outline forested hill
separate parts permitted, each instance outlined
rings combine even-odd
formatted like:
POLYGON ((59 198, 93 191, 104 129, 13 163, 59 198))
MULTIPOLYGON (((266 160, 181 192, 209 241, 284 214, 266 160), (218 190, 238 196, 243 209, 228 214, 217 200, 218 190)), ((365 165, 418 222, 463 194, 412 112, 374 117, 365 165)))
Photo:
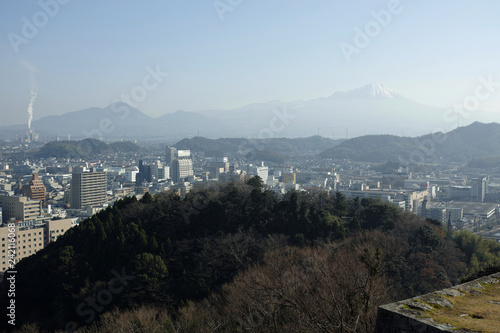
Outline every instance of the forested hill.
POLYGON ((136 152, 141 149, 138 145, 130 141, 120 142, 116 142, 108 144, 102 141, 94 139, 85 139, 80 141, 55 141, 45 144, 35 155, 39 158, 48 158, 52 157, 61 158, 86 158, 101 154, 107 154, 121 152, 136 152))
MULTIPOLYGON (((134 197, 122 200, 70 230, 54 243, 16 265, 16 281, 17 327, 30 324, 30 331, 63 329, 71 330, 79 326, 91 325, 86 332, 113 332, 118 330, 148 332, 153 330, 194 332, 281 331, 315 332, 318 326, 329 332, 337 332, 339 326, 357 332, 373 332, 377 305, 453 285, 466 275, 492 264, 500 264, 500 247, 468 233, 455 234, 454 241, 446 239, 441 226, 420 219, 381 202, 367 199, 346 200, 339 192, 331 198, 324 193, 310 194, 290 192, 282 200, 262 188, 262 183, 256 176, 246 184, 224 184, 191 192, 184 200, 170 192, 152 196, 147 194, 138 202, 134 197)), ((3 278, 1 294, 6 295, 7 281, 3 278)), ((2 295, 0 307, 6 309, 6 297, 2 295)))
POLYGON ((347 140, 335 147, 323 151, 319 156, 327 158, 347 159, 357 161, 375 162, 394 161, 400 161, 407 164, 412 164, 430 161, 447 161, 466 162, 478 157, 500 155, 500 124, 494 123, 487 124, 476 122, 468 126, 461 127, 447 133, 439 132, 415 138, 403 137, 388 135, 372 135, 359 137, 347 140))
POLYGON ((202 137, 196 137, 189 139, 184 139, 174 145, 178 149, 186 149, 194 151, 198 151, 206 153, 215 150, 219 150, 226 154, 234 156, 243 155, 256 151, 271 151, 282 154, 304 153, 315 154, 335 146, 343 140, 335 140, 318 136, 311 136, 313 137, 291 139, 287 138, 250 139, 242 138, 231 138, 209 139, 202 137))

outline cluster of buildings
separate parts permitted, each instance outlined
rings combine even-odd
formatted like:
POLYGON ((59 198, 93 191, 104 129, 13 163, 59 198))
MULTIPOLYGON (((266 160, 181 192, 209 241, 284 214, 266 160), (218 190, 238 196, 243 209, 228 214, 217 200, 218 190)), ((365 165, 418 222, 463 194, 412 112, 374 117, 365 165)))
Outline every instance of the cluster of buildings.
POLYGON ((392 173, 375 172, 371 170, 365 170, 362 176, 348 177, 339 187, 339 191, 349 197, 372 198, 377 198, 425 218, 433 219, 457 229, 464 229, 472 231, 477 231, 489 227, 494 227, 497 223, 500 210, 500 201, 496 199, 498 192, 489 190, 490 176, 476 175, 469 177, 467 175, 447 174, 442 170, 438 176, 434 171, 428 174, 413 174, 405 170, 392 173))
POLYGON ((279 197, 291 190, 313 192, 322 190, 331 194, 338 191, 349 197, 377 198, 420 216, 452 224, 454 228, 476 231, 495 223, 498 215, 500 199, 500 186, 494 182, 500 175, 485 175, 463 172, 441 166, 428 172, 410 172, 406 169, 380 171, 375 165, 345 161, 322 160, 313 154, 296 154, 285 163, 251 160, 226 154, 219 150, 192 153, 188 150, 179 150, 174 147, 164 146, 160 149, 150 149, 143 152, 109 156, 97 156, 91 160, 55 159, 32 160, 20 158, 16 160, 0 161, 0 236, 2 249, 0 271, 4 271, 8 263, 8 248, 7 225, 14 224, 17 230, 16 261, 35 253, 84 219, 111 205, 121 198, 134 195, 139 198, 148 191, 152 194, 169 190, 183 196, 197 186, 218 182, 244 182, 254 176, 260 176, 268 190, 272 191, 279 197))

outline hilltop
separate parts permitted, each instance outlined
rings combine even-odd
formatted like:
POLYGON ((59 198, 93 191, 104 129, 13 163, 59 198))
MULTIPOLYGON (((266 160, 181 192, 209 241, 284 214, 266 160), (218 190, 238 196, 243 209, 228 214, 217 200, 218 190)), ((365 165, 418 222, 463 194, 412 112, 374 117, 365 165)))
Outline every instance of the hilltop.
POLYGON ((295 154, 299 153, 308 154, 315 154, 337 145, 343 140, 335 140, 318 136, 312 136, 304 138, 280 138, 258 139, 234 138, 228 138, 212 139, 201 137, 196 137, 189 139, 184 139, 173 145, 178 149, 186 149, 194 151, 206 153, 214 150, 218 150, 231 156, 240 156, 256 151, 264 151, 275 152, 281 154, 295 154))
MULTIPOLYGON (((121 326, 134 331, 148 331, 154 327, 169 330, 173 327, 186 332, 282 331, 312 332, 319 325, 330 331, 341 325, 357 332, 373 332, 377 305, 454 285, 467 275, 493 264, 500 265, 500 246, 466 232, 456 234, 454 240, 447 239, 439 223, 424 220, 382 202, 370 199, 346 199, 340 192, 330 198, 325 194, 311 195, 292 191, 280 200, 269 191, 263 191, 261 181, 255 178, 246 184, 225 184, 190 192, 184 200, 170 192, 152 196, 147 194, 138 202, 135 197, 123 199, 71 229, 56 241, 16 265, 16 302, 23 305, 17 313, 17 327, 30 323, 47 330, 70 329, 90 324, 88 331, 115 331, 121 326)), ((7 284, 5 278, 0 286, 4 295, 7 284)), ((6 310, 5 298, 0 298, 0 306, 6 310)))
POLYGON ((466 162, 479 157, 500 155, 500 124, 494 123, 487 124, 476 122, 470 125, 458 128, 447 133, 438 132, 414 138, 388 135, 372 135, 359 137, 344 141, 340 145, 326 150, 319 155, 324 158, 345 159, 356 161, 375 162, 398 161, 408 164, 436 161, 466 162))
POLYGON ((50 142, 41 147, 35 155, 38 158, 49 158, 53 157, 58 158, 87 158, 101 154, 110 154, 120 152, 124 153, 129 152, 137 152, 142 148, 134 143, 129 141, 121 142, 116 142, 108 144, 102 141, 94 139, 85 139, 80 141, 56 141, 50 142))

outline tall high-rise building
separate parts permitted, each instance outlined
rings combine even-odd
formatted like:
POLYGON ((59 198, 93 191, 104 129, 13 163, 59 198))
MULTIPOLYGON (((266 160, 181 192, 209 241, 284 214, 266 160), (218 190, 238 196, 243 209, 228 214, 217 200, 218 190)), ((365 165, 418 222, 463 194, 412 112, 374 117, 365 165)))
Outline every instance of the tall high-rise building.
POLYGON ((158 169, 158 179, 169 179, 170 177, 170 167, 168 166, 163 166, 163 167, 158 169))
POLYGON ((166 157, 165 161, 166 165, 168 165, 172 163, 175 159, 176 149, 177 148, 168 146, 166 148, 166 157))
POLYGON ((45 206, 46 194, 46 190, 42 180, 38 179, 38 174, 33 174, 32 179, 28 185, 23 186, 22 193, 23 195, 32 199, 33 200, 37 200, 41 201, 43 206, 45 206))
POLYGON ((285 183, 285 184, 290 182, 294 184, 296 184, 296 173, 292 173, 294 172, 290 173, 284 173, 282 177, 283 183, 285 183))
POLYGON ((137 185, 141 185, 144 182, 152 182, 153 178, 152 166, 144 164, 142 160, 140 160, 139 163, 139 172, 136 177, 136 181, 137 185))
POLYGON ((139 172, 139 171, 138 167, 134 167, 126 171, 125 175, 126 180, 129 182, 135 183, 136 181, 136 177, 139 172))
POLYGON ((169 167, 164 165, 161 161, 157 160, 159 161, 154 162, 152 166, 152 170, 151 171, 154 178, 158 180, 168 179, 170 177, 169 172, 169 167))
POLYGON ((478 201, 483 202, 486 194, 487 193, 486 188, 487 190, 487 180, 486 176, 481 176, 477 178, 473 178, 471 181, 472 183, 472 199, 478 201))
POLYGON ((80 209, 95 206, 99 206, 105 203, 107 199, 106 194, 106 187, 107 183, 106 172, 97 172, 92 169, 88 172, 83 168, 78 168, 72 173, 71 190, 71 208, 80 209))
POLYGON ((179 182, 183 179, 187 177, 192 176, 194 175, 193 168, 192 160, 188 157, 179 157, 173 161, 171 169, 171 178, 174 183, 178 183, 179 182))

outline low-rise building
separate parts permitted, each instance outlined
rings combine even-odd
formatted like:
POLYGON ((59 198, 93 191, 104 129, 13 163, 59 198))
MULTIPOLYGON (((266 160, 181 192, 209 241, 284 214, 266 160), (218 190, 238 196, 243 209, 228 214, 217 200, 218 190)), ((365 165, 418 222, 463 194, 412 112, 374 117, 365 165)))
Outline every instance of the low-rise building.
POLYGON ((11 219, 24 221, 35 220, 40 216, 42 211, 41 206, 41 201, 37 200, 31 200, 30 198, 23 196, 10 196, 0 195, 0 207, 2 207, 3 217, 2 223, 5 223, 11 219))

